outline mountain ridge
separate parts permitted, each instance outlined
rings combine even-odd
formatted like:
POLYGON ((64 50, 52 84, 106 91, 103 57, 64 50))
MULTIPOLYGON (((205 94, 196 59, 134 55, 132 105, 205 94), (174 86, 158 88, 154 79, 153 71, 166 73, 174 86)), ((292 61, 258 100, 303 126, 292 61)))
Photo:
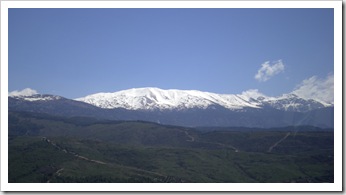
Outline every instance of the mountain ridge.
POLYGON ((196 91, 189 91, 189 93, 178 93, 182 91, 161 92, 154 89, 149 90, 145 89, 141 91, 142 96, 138 96, 138 89, 132 89, 132 93, 125 91, 120 99, 110 96, 112 100, 128 102, 135 101, 140 106, 148 106, 137 109, 128 109, 125 107, 105 108, 89 103, 70 99, 60 96, 44 94, 36 94, 27 96, 23 95, 9 96, 9 111, 23 111, 45 113, 59 116, 78 117, 92 117, 100 119, 117 120, 138 120, 147 121, 164 124, 190 127, 205 126, 229 126, 260 127, 264 128, 303 125, 310 125, 325 128, 330 128, 334 127, 334 106, 326 106, 321 103, 314 100, 305 100, 293 94, 291 94, 277 98, 265 97, 258 94, 254 96, 243 94, 243 96, 232 95, 228 96, 223 100, 219 94, 207 93, 196 91), (173 98, 174 102, 169 105, 169 98, 173 98), (153 105, 153 109, 146 109, 153 105), (161 100, 161 104, 156 103, 161 100), (228 107, 223 105, 228 103, 228 107))
POLYGON ((302 98, 295 94, 286 94, 276 97, 269 97, 257 92, 249 94, 243 92, 242 94, 220 94, 195 90, 184 90, 170 89, 166 90, 150 87, 145 88, 135 88, 109 93, 97 93, 85 96, 74 100, 85 102, 101 108, 111 109, 118 108, 122 108, 130 110, 156 110, 154 109, 164 110, 200 108, 205 109, 209 106, 214 105, 218 105, 231 110, 237 110, 245 108, 262 108, 265 106, 270 106, 280 110, 302 112, 325 107, 331 107, 332 104, 316 100, 302 98))

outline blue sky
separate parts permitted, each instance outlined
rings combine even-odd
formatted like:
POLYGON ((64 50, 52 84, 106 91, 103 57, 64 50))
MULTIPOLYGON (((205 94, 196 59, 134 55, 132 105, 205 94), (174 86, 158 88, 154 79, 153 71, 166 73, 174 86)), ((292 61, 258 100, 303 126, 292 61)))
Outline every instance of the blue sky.
POLYGON ((333 9, 16 9, 10 8, 9 13, 9 91, 20 90, 27 88, 35 89, 40 93, 56 94, 69 98, 76 98, 99 92, 113 92, 130 88, 147 87, 156 87, 164 89, 192 89, 217 93, 238 94, 250 89, 256 89, 267 96, 276 96, 296 90, 301 92, 314 87, 309 86, 319 85, 319 90, 324 87, 331 88, 330 79, 333 79, 334 60, 333 27, 333 9))

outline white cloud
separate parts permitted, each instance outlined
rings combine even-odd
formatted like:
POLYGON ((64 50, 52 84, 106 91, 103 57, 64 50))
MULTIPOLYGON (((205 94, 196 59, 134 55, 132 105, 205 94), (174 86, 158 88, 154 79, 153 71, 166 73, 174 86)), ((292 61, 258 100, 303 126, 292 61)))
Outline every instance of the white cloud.
POLYGON ((325 79, 321 79, 316 76, 313 76, 309 78, 302 81, 295 89, 292 93, 293 93, 303 98, 310 99, 314 99, 322 101, 326 103, 333 104, 334 102, 334 74, 329 74, 325 79))
POLYGON ((279 61, 274 61, 272 62, 268 61, 264 62, 261 66, 262 66, 258 71, 254 78, 259 81, 263 81, 264 82, 270 79, 271 77, 284 71, 284 67, 285 68, 283 63, 282 60, 277 60, 279 61))
POLYGON ((257 99, 259 97, 266 97, 266 95, 265 95, 261 93, 260 93, 258 89, 250 89, 246 91, 243 91, 241 95, 248 98, 252 98, 257 99))
POLYGON ((38 94, 37 91, 29 88, 26 88, 20 91, 14 90, 16 91, 9 92, 9 96, 29 96, 33 95, 38 94))

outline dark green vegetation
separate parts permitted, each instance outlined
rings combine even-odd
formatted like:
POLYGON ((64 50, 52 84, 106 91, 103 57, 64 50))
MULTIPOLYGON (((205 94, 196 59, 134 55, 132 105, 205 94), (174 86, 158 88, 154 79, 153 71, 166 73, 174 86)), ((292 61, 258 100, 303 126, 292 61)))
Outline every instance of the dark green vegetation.
POLYGON ((114 182, 251 182, 334 182, 334 136, 333 131, 310 127, 289 127, 278 130, 273 129, 237 128, 225 128, 212 131, 202 131, 191 128, 161 125, 147 122, 102 121, 91 118, 65 118, 33 113, 9 112, 9 182, 114 182))

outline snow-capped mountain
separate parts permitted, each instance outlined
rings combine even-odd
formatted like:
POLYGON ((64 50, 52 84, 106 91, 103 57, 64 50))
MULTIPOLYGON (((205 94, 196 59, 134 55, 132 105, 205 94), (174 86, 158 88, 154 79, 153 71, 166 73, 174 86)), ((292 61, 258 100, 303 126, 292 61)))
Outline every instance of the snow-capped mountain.
POLYGON ((137 88, 111 93, 98 93, 74 100, 54 95, 49 95, 35 94, 30 91, 11 93, 8 98, 9 102, 8 107, 9 111, 30 112, 34 112, 66 117, 91 117, 99 119, 116 120, 138 120, 156 122, 164 124, 184 126, 227 126, 250 127, 264 127, 262 128, 302 125, 310 125, 325 128, 330 128, 334 126, 334 105, 310 99, 305 99, 293 94, 287 94, 277 97, 269 97, 262 94, 255 90, 250 90, 237 95, 227 94, 218 94, 193 90, 164 90, 156 88, 137 88))
POLYGON ((255 103, 250 103, 242 98, 241 96, 235 95, 223 95, 193 90, 164 90, 157 88, 137 88, 133 89, 125 90, 113 93, 99 93, 76 99, 76 100, 84 102, 103 108, 111 109, 116 108, 123 108, 132 110, 159 109, 178 109, 201 108, 206 108, 211 105, 218 105, 230 109, 240 109, 244 107, 251 107, 258 108, 255 103))
POLYGON ((125 90, 112 93, 98 93, 75 99, 98 107, 107 109, 122 108, 129 110, 180 110, 196 108, 205 109, 211 106, 219 106, 231 110, 239 110, 245 108, 255 108, 259 109, 267 106, 280 110, 304 112, 333 105, 309 99, 309 100, 304 99, 294 94, 285 94, 279 97, 268 97, 256 91, 252 91, 249 93, 235 94, 220 94, 205 92, 194 90, 174 90, 176 89, 165 90, 157 88, 135 88, 133 89, 125 90))
POLYGON ((311 99, 305 99, 295 94, 284 94, 284 95, 274 98, 269 98, 262 101, 262 105, 269 105, 269 106, 279 110, 290 111, 304 112, 327 107, 331 107, 334 105, 328 103, 311 99))
POLYGON ((54 115, 71 117, 74 116, 86 116, 90 117, 101 118, 105 117, 109 113, 104 113, 102 109, 92 105, 82 102, 69 99, 59 96, 55 95, 41 94, 36 94, 14 95, 10 94, 8 98, 8 107, 9 111, 19 111, 32 112, 45 113, 54 115))
POLYGON ((38 101, 49 101, 62 99, 62 97, 61 96, 51 95, 44 94, 22 95, 11 95, 11 94, 8 96, 18 100, 31 101, 31 102, 38 101))

